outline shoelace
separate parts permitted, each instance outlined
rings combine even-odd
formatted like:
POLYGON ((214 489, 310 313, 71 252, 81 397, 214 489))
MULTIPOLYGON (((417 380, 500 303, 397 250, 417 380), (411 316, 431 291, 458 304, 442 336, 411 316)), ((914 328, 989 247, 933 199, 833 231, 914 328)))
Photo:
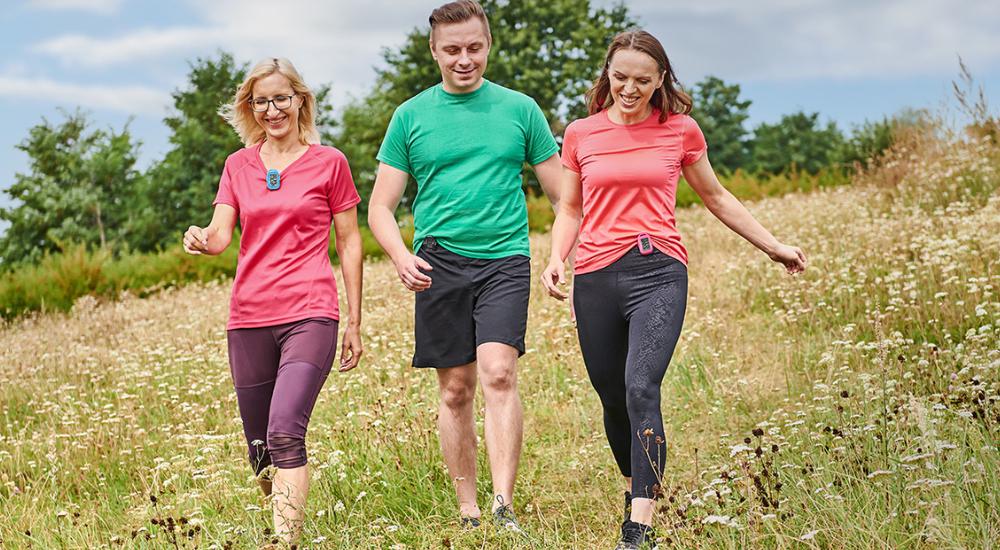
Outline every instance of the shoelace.
POLYGON ((634 522, 626 522, 622 527, 622 542, 638 546, 642 540, 645 529, 642 525, 634 522))

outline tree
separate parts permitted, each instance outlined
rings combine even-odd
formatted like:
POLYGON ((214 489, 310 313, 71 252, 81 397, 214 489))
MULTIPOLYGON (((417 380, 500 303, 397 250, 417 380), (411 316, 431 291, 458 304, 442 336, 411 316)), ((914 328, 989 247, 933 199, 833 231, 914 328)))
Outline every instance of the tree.
MULTIPOLYGON (((481 2, 489 17, 494 40, 486 75, 493 82, 523 92, 536 100, 555 133, 561 134, 567 120, 587 115, 583 95, 599 71, 609 43, 614 35, 635 24, 623 3, 607 8, 594 8, 589 0, 523 0, 516 2, 486 0, 481 2)), ((362 196, 369 196, 377 166, 376 155, 394 109, 405 100, 440 81, 439 69, 431 56, 428 45, 429 27, 412 29, 400 47, 386 50, 383 54, 387 67, 379 71, 374 89, 364 97, 348 104, 342 114, 338 130, 328 138, 350 158, 353 174, 362 196)), ((409 205, 416 191, 412 184, 404 195, 403 204, 409 205)))
POLYGON ((844 138, 834 123, 830 122, 824 127, 818 121, 819 113, 806 114, 801 112, 785 115, 775 124, 762 123, 755 129, 752 152, 753 156, 752 165, 756 171, 775 174, 795 170, 800 170, 814 174, 823 168, 833 165, 837 162, 844 138))
POLYGON ((137 222, 132 229, 131 241, 136 249, 147 250, 175 242, 189 224, 204 224, 211 215, 211 204, 216 192, 226 157, 243 146, 237 134, 218 114, 220 106, 232 100, 233 95, 246 74, 247 66, 236 62, 230 54, 220 52, 215 59, 198 58, 191 64, 188 79, 189 86, 172 94, 175 112, 163 120, 172 133, 169 140, 172 145, 163 160, 150 169, 148 183, 144 190, 137 222))
POLYGON ((55 251, 73 242, 118 251, 126 245, 125 228, 129 226, 134 192, 144 177, 135 167, 140 145, 131 138, 127 124, 119 133, 111 129, 88 131, 89 121, 81 111, 63 113, 66 119, 60 124, 53 124, 46 120, 30 129, 28 137, 17 146, 29 156, 29 174, 16 174, 15 181, 6 191, 15 205, 0 210, 0 218, 9 222, 10 226, 0 240, 0 261, 8 268, 17 264, 37 261, 47 252, 55 251))
POLYGON ((749 117, 750 100, 739 101, 740 88, 738 84, 728 85, 717 77, 709 76, 694 86, 692 93, 693 104, 692 115, 701 127, 710 149, 710 155, 713 167, 723 173, 731 173, 739 168, 746 168, 749 157, 749 132, 743 125, 749 117))

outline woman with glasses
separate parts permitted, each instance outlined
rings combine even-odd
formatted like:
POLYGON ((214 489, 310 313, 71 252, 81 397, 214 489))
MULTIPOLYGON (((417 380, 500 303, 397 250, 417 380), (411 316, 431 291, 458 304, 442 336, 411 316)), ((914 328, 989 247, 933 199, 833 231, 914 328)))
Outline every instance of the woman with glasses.
POLYGON ((315 122, 316 98, 287 59, 275 58, 258 62, 238 89, 232 102, 220 111, 247 146, 227 157, 214 204, 214 215, 208 227, 190 226, 182 238, 185 251, 191 254, 217 255, 228 247, 238 218, 241 228, 239 259, 232 292, 227 330, 230 365, 252 466, 265 495, 271 496, 275 533, 284 542, 294 542, 300 533, 309 483, 305 443, 306 430, 316 398, 331 369, 336 352, 339 318, 337 289, 329 257, 330 225, 334 227, 349 309, 339 366, 341 373, 356 367, 362 353, 360 334, 362 282, 362 247, 355 208, 360 201, 345 155, 333 147, 320 145, 315 122))
POLYGON ((541 278, 549 294, 562 301, 568 295, 558 286, 565 282, 564 263, 577 239, 573 298, 582 353, 590 379, 601 400, 606 434, 625 484, 625 515, 617 550, 655 549, 656 539, 652 529, 653 500, 661 493, 667 443, 660 408, 660 386, 680 334, 687 300, 687 254, 674 220, 677 182, 681 174, 719 220, 794 274, 805 269, 806 257, 800 249, 780 243, 720 184, 708 160, 705 139, 696 122, 689 115, 692 100, 675 86, 677 82, 661 42, 645 31, 633 31, 616 35, 610 46, 600 75, 587 95, 590 116, 570 123, 565 132, 561 159, 565 168, 559 211, 553 225, 551 259, 541 278))

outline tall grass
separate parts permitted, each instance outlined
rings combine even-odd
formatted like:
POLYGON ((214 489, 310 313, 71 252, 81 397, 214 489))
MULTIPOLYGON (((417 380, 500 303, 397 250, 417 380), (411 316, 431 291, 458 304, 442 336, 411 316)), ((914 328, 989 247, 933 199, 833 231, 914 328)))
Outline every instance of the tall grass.
MULTIPOLYGON (((677 215, 690 253, 690 299, 682 339, 664 383, 663 404, 669 453, 656 518, 662 548, 991 548, 1000 540, 1000 273, 1000 150, 990 138, 944 137, 937 133, 901 142, 880 166, 857 178, 857 183, 750 203, 751 211, 784 241, 804 247, 812 264, 803 276, 789 277, 698 206, 677 215)), ((250 477, 224 348, 228 285, 217 281, 166 289, 143 300, 131 294, 111 303, 78 298, 68 314, 25 317, 0 330, 0 546, 19 548, 252 548, 268 540, 270 516, 250 477)), ((483 529, 460 531, 454 498, 438 449, 436 430, 437 386, 433 374, 412 369, 412 295, 400 287, 391 263, 366 263, 364 362, 353 374, 332 374, 317 402, 308 440, 313 480, 304 545, 311 548, 611 548, 620 522, 620 481, 603 433, 599 402, 586 377, 568 310, 535 287, 530 304, 528 351, 521 361, 519 383, 526 410, 526 434, 514 508, 532 537, 521 541, 483 529)), ((489 498, 486 454, 479 451, 480 505, 489 498)), ((544 239, 532 239, 536 275, 547 252, 544 239)))

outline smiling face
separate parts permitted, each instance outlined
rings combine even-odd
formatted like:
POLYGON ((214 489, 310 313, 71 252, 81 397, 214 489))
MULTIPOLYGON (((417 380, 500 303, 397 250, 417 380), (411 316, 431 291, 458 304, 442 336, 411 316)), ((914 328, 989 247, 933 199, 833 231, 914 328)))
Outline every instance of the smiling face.
POLYGON ((483 24, 478 18, 472 18, 462 22, 439 25, 433 29, 430 42, 431 52, 441 71, 445 91, 458 94, 475 91, 480 86, 487 65, 490 43, 483 24))
POLYGON ((612 108, 625 118, 632 118, 644 116, 649 113, 649 104, 654 92, 662 86, 664 78, 664 74, 653 57, 641 51, 624 48, 616 51, 609 64, 608 75, 610 83, 610 93, 613 103, 612 108))
MULTIPOLYGON (((275 141, 290 140, 297 140, 299 131, 298 118, 302 100, 301 95, 292 97, 291 106, 283 110, 279 110, 270 102, 266 112, 253 112, 254 119, 264 129, 268 140, 275 141)), ((273 99, 278 96, 292 96, 294 92, 291 82, 282 74, 275 72, 255 82, 252 89, 252 97, 256 99, 273 99)))

